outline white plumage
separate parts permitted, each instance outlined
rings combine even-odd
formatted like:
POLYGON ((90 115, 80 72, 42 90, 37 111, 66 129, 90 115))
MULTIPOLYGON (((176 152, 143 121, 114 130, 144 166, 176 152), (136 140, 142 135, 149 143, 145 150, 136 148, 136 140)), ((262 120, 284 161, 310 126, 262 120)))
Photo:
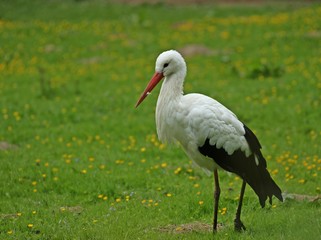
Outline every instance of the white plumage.
POLYGON ((142 94, 136 105, 136 108, 164 77, 157 103, 156 112, 156 124, 158 137, 163 142, 173 142, 178 141, 182 146, 188 156, 201 167, 207 171, 214 172, 215 186, 215 198, 213 230, 216 231, 217 223, 218 199, 219 201, 220 190, 217 169, 222 168, 227 171, 235 173, 240 176, 243 180, 239 204, 235 220, 235 229, 239 231, 246 229, 240 219, 242 201, 246 183, 250 185, 258 196, 262 207, 264 207, 266 200, 269 196, 270 202, 273 194, 282 201, 281 190, 275 183, 266 169, 266 162, 260 150, 261 146, 254 133, 240 121, 238 119, 235 114, 214 99, 201 94, 191 94, 183 95, 183 85, 186 74, 186 64, 183 58, 177 51, 169 50, 159 55, 156 61, 155 74, 142 94))
POLYGON ((163 142, 172 142, 176 140, 182 145, 187 155, 201 167, 212 172, 217 166, 213 160, 209 159, 198 151, 198 147, 203 145, 208 137, 211 145, 215 145, 219 148, 223 147, 230 156, 236 149, 241 149, 248 156, 251 152, 244 136, 245 132, 242 124, 232 112, 217 101, 202 94, 191 94, 183 95, 183 83, 186 73, 186 64, 184 60, 178 52, 172 50, 163 53, 157 58, 155 70, 162 73, 164 64, 170 63, 165 69, 164 73, 165 78, 158 98, 156 110, 156 120, 157 132, 159 139, 163 142))

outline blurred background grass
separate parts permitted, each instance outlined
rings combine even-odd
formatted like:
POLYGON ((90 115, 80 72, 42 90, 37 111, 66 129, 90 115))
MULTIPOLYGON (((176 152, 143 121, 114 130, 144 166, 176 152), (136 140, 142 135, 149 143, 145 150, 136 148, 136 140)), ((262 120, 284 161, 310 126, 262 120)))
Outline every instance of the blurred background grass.
MULTIPOLYGON (((157 89, 138 109, 134 109, 134 104, 154 71, 154 60, 160 52, 169 49, 179 49, 187 59, 188 71, 185 87, 185 92, 200 92, 215 98, 233 110, 259 137, 272 175, 285 192, 314 196, 320 193, 320 143, 321 131, 320 124, 321 80, 320 65, 321 41, 320 18, 321 8, 318 3, 304 2, 221 4, 169 4, 164 2, 155 4, 127 4, 103 1, 0 1, 0 95, 1 124, 0 179, 0 235, 3 239, 32 238, 76 239, 135 238, 181 238, 169 231, 159 232, 163 226, 194 222, 212 223, 212 179, 193 166, 180 149, 159 143, 155 134, 154 111, 157 95, 157 89)), ((250 189, 246 193, 243 220, 250 230, 242 235, 234 234, 232 225, 241 181, 233 175, 221 174, 223 188, 220 220, 225 227, 218 234, 225 239, 265 239, 269 237, 289 239, 320 236, 320 203, 286 201, 283 205, 276 201, 273 206, 264 211, 260 210, 257 198, 250 189)), ((211 232, 184 233, 183 238, 210 238, 211 232)))

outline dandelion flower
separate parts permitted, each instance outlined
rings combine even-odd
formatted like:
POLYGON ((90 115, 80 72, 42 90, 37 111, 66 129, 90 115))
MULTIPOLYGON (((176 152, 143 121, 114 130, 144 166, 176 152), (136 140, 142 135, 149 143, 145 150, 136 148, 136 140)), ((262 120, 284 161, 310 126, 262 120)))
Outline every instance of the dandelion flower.
POLYGON ((144 148, 143 146, 140 150, 141 152, 145 152, 146 150, 145 146, 144 148))
POLYGON ((175 174, 179 174, 182 170, 181 166, 180 168, 179 166, 174 172, 175 174))
POLYGON ((162 163, 161 166, 162 168, 166 168, 167 167, 167 163, 162 163))
POLYGON ((225 207, 220 210, 221 214, 221 215, 225 215, 227 211, 227 208, 225 207))
POLYGON ((298 181, 300 184, 304 184, 305 183, 305 179, 301 179, 298 181))

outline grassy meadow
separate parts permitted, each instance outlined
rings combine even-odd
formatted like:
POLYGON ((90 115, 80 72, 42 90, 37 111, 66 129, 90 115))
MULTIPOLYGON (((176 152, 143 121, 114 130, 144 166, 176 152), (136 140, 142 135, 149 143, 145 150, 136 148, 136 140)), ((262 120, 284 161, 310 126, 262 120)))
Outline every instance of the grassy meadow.
POLYGON ((221 195, 219 221, 222 225, 215 239, 321 239, 321 200, 301 199, 307 196, 316 197, 321 191, 321 4, 294 3, 235 5, 177 5, 155 4, 125 5, 103 1, 35 1, 0 1, 0 235, 0 239, 214 239, 211 230, 213 203, 213 178, 194 166, 181 149, 158 142, 155 128, 154 113, 159 87, 135 110, 134 105, 153 73, 155 60, 159 53, 168 49, 183 49, 187 46, 203 46, 209 50, 204 54, 186 55, 188 71, 184 92, 201 92, 218 100, 235 112, 259 137, 272 176, 285 193, 296 194, 294 199, 287 198, 283 204, 275 198, 272 205, 261 210, 258 199, 250 187, 246 190, 242 215, 247 231, 235 234, 233 223, 241 182, 238 177, 221 172, 220 176, 222 191, 221 195))

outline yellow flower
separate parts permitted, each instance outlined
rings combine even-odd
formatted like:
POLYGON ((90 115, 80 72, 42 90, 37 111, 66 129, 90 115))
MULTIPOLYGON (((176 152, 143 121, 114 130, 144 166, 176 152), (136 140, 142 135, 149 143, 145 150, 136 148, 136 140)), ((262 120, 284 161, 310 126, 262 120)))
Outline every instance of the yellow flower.
POLYGON ((300 179, 298 182, 302 184, 306 183, 305 182, 305 179, 300 179))
POLYGON ((204 201, 199 201, 198 203, 199 205, 203 205, 204 203, 204 201))
POLYGON ((180 168, 179 166, 174 172, 175 174, 179 174, 182 170, 181 166, 180 168))
POLYGON ((162 168, 166 168, 167 167, 167 163, 162 163, 161 166, 162 168))
POLYGON ((141 161, 140 159, 141 163, 145 163, 146 161, 146 159, 141 159, 141 161))
POLYGON ((117 164, 123 164, 124 162, 124 160, 121 160, 119 159, 114 162, 117 164))
POLYGON ((163 150, 164 149, 166 145, 164 144, 160 144, 159 147, 160 150, 163 150))
POLYGON ((145 146, 144 148, 143 146, 140 150, 141 152, 145 152, 146 150, 145 146))
POLYGON ((29 227, 27 228, 33 228, 34 225, 30 223, 31 224, 26 225, 29 227))
POLYGON ((220 210, 221 214, 221 215, 225 215, 227 211, 227 208, 225 207, 220 210))

